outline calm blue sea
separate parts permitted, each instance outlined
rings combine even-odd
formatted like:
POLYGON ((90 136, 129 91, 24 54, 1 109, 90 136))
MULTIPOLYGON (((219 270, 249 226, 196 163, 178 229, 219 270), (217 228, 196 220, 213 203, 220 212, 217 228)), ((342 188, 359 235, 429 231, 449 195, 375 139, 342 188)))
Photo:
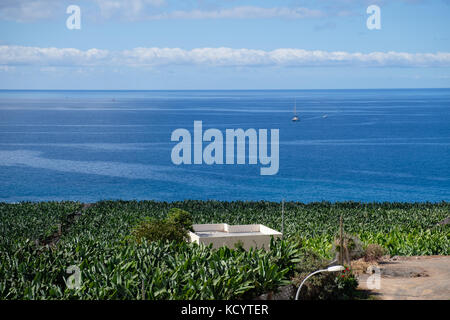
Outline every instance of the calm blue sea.
POLYGON ((422 89, 416 90, 204 91, 0 91, 0 201, 76 200, 90 202, 105 199, 154 199, 167 201, 189 199, 258 200, 334 201, 352 200, 363 201, 450 201, 450 89, 422 89), (280 132, 280 169, 276 176, 260 176, 260 165, 174 165, 171 161, 171 151, 175 143, 170 141, 171 132, 179 127, 193 131, 193 120, 202 120, 204 129, 215 128, 222 130, 240 128, 278 128, 280 132), (295 97, 301 122, 291 122, 295 97))

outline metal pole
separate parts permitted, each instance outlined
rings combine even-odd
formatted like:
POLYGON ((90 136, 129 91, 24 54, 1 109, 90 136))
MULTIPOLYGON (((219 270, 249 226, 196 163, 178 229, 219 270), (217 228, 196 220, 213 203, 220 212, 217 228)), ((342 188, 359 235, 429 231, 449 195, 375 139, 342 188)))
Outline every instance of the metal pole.
POLYGON ((312 276, 318 273, 322 272, 326 272, 329 270, 325 269, 321 269, 323 270, 319 270, 312 273, 305 278, 300 285, 297 291, 295 298, 295 300, 298 300, 300 293, 302 287, 306 280, 312 276))

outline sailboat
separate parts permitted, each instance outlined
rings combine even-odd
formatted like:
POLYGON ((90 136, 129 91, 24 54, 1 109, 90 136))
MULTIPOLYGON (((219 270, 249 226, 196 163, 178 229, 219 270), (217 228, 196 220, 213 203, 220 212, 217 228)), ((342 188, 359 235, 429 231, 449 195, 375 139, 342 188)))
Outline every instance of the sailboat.
POLYGON ((294 115, 292 119, 293 122, 299 121, 299 118, 296 111, 296 100, 295 98, 294 111, 294 115))

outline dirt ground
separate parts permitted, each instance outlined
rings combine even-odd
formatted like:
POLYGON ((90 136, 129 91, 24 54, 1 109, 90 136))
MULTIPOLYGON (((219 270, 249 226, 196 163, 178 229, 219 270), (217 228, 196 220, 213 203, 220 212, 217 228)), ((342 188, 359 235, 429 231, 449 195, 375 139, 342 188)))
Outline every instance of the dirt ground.
POLYGON ((397 257, 387 258, 380 261, 371 268, 372 274, 365 273, 358 276, 359 282, 359 289, 369 291, 370 295, 377 299, 388 300, 450 300, 450 256, 420 256, 416 257, 397 257), (376 274, 380 275, 379 288, 376 288, 376 274))

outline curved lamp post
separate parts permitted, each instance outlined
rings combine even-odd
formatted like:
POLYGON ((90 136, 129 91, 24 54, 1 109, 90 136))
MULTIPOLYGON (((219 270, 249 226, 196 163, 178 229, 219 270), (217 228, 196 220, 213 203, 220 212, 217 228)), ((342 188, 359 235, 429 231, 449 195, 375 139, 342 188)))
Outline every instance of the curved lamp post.
POLYGON ((310 274, 303 280, 298 289, 296 295, 295 300, 298 300, 301 289, 306 280, 312 276, 318 273, 325 272, 336 272, 345 270, 344 266, 338 265, 337 266, 333 266, 329 267, 326 269, 319 270, 314 272, 310 274))

